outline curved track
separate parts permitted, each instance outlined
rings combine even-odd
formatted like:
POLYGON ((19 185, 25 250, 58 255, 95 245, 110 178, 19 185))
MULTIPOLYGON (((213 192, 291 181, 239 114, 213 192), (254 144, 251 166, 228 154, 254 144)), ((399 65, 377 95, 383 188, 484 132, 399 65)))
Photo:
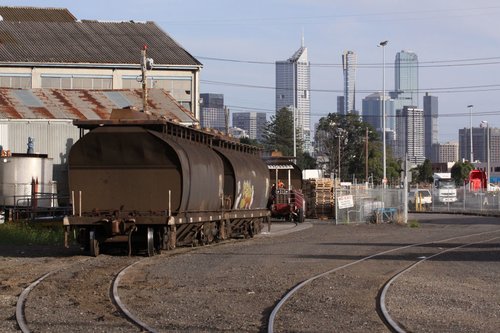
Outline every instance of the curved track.
MULTIPOLYGON (((88 269, 96 266, 107 266, 106 271, 114 281, 128 268, 147 258, 137 260, 123 268, 123 261, 119 259, 117 264, 112 263, 117 259, 102 256, 98 258, 88 258, 69 265, 58 268, 46 273, 23 290, 18 299, 16 307, 16 320, 20 330, 24 333, 35 331, 43 331, 48 329, 45 325, 51 325, 50 330, 56 332, 65 331, 75 322, 92 322, 91 317, 96 313, 103 315, 98 309, 93 311, 87 307, 100 303, 109 302, 109 300, 96 299, 101 295, 110 293, 80 292, 86 289, 80 281, 85 280, 87 285, 110 285, 110 279, 105 283, 101 283, 99 274, 95 274, 97 280, 89 282, 88 275, 85 271, 84 266, 88 269), (53 318, 41 309, 50 308, 44 304, 54 305, 50 312, 55 313, 53 318), (59 309, 66 304, 71 304, 77 309, 59 309), (36 299, 36 303, 31 304, 27 310, 27 304, 31 298, 36 299), (72 281, 68 282, 67 276, 73 277, 72 281), (88 314, 88 319, 82 318, 83 314, 88 314), (119 270, 119 274, 109 272, 119 270), (61 313, 64 313, 64 320, 61 319, 61 313), (54 289, 58 290, 55 294, 51 293, 54 289), (76 295, 82 298, 73 299, 76 295), (83 279, 77 276, 83 274, 83 279), (41 315, 36 313, 42 311, 41 315), (30 315, 34 319, 29 319, 30 315)), ((124 314, 120 317, 112 314, 117 311, 115 307, 109 307, 107 316, 113 317, 115 322, 127 320, 142 329, 144 328, 135 322, 133 318, 129 319, 130 314, 117 307, 124 314)), ((124 327, 123 323, 118 325, 124 327)), ((121 304, 117 301, 116 305, 121 304)))
POLYGON ((400 333, 406 333, 407 331, 398 324, 391 316, 386 306, 386 296, 389 289, 392 284, 400 277, 404 274, 409 272, 419 264, 429 259, 436 257, 445 253, 457 250, 466 247, 477 244, 486 243, 500 238, 500 237, 495 237, 483 241, 473 242, 448 249, 439 252, 431 256, 427 257, 415 262, 397 274, 388 281, 384 286, 381 291, 380 296, 378 299, 378 305, 381 311, 382 316, 387 325, 392 331, 400 333))
POLYGON ((124 268, 118 273, 113 282, 112 287, 112 292, 111 294, 113 303, 118 307, 121 312, 127 319, 138 327, 142 330, 147 332, 156 333, 157 331, 153 328, 148 325, 132 314, 129 310, 121 300, 118 291, 118 287, 120 284, 121 280, 126 273, 130 269, 138 263, 142 261, 142 259, 124 268))
POLYGON ((26 318, 25 311, 25 306, 29 295, 37 285, 38 285, 48 277, 66 268, 77 265, 81 264, 90 259, 84 259, 65 267, 60 267, 46 273, 39 278, 33 282, 27 287, 21 293, 16 304, 16 311, 15 313, 16 321, 20 329, 23 333, 27 333, 31 332, 28 325, 26 318))
MULTIPOLYGON (((400 251, 407 249, 425 245, 436 244, 463 238, 486 235, 500 232, 500 228, 496 230, 448 238, 435 241, 421 243, 417 243, 391 249, 373 254, 333 269, 314 276, 298 284, 287 293, 278 303, 273 309, 269 318, 268 327, 268 333, 274 333, 274 324, 277 314, 290 298, 305 286, 316 280, 347 268, 364 262, 373 258, 379 257, 389 253, 400 251)), ((383 288, 379 294, 378 300, 382 315, 382 319, 389 328, 396 332, 405 332, 390 316, 385 305, 385 296, 390 285, 400 276, 413 268, 418 264, 426 260, 454 250, 476 244, 487 242, 498 238, 500 237, 494 237, 494 238, 477 242, 473 242, 455 247, 450 249, 446 249, 426 258, 417 261, 398 273, 385 283, 383 288)))

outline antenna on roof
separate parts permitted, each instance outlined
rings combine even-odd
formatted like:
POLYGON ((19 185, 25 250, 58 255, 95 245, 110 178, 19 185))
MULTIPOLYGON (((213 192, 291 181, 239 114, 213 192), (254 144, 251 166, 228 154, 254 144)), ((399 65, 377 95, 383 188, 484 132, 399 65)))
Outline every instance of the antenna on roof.
POLYGON ((305 44, 304 39, 304 29, 302 26, 302 32, 301 43, 301 47, 304 47, 305 44))

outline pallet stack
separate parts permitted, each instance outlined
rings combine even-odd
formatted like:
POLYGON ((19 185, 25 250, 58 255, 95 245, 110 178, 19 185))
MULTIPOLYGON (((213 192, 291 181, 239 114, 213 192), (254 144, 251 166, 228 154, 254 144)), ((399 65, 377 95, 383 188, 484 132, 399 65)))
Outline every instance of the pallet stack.
POLYGON ((315 179, 311 179, 305 180, 305 188, 306 210, 306 217, 318 219, 329 219, 334 218, 334 203, 333 180, 328 178, 319 178, 315 179))

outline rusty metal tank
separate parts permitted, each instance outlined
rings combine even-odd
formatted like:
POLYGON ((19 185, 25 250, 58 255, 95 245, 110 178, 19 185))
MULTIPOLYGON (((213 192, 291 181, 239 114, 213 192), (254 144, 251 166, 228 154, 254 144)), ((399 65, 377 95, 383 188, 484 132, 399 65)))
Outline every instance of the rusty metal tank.
POLYGON ((220 210, 223 191, 224 165, 218 154, 207 145, 181 136, 171 136, 164 133, 140 126, 106 126, 94 129, 77 141, 70 152, 68 160, 70 190, 74 192, 76 209, 83 212, 117 210, 161 213, 168 210, 172 212, 215 211, 220 210))

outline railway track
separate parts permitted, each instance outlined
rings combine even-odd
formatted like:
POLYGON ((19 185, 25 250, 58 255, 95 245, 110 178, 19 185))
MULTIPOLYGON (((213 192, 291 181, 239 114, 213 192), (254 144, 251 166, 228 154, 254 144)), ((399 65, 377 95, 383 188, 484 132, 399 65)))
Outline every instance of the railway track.
POLYGON ((132 326, 126 316, 119 313, 111 303, 108 296, 111 282, 122 269, 124 265, 129 266, 148 258, 138 258, 101 256, 97 258, 79 260, 78 262, 60 267, 45 274, 26 287, 18 298, 16 309, 16 320, 19 328, 23 333, 48 331, 55 332, 61 332, 90 331, 104 323, 113 329, 102 329, 105 331, 136 332, 138 328, 132 326))
MULTIPOLYGON (((405 277, 413 276, 432 263, 438 270, 442 265, 469 264, 467 260, 452 256, 461 251, 466 252, 468 247, 477 249, 485 242, 492 240, 493 255, 498 252, 499 223, 490 219, 478 229, 478 221, 467 231, 464 220, 459 226, 443 224, 415 231, 394 226, 362 226, 328 227, 321 223, 314 227, 295 233, 286 233, 272 240, 265 237, 257 237, 254 242, 228 241, 225 246, 206 246, 194 248, 182 248, 149 258, 112 257, 104 255, 73 265, 67 263, 32 284, 25 301, 19 301, 26 316, 25 325, 29 331, 74 332, 103 331, 107 332, 206 331, 255 332, 266 330, 270 332, 392 331, 397 332, 426 330, 407 326, 407 319, 397 309, 400 303, 399 290, 408 286, 405 277), (290 290, 289 296, 284 300, 283 290, 290 290)), ((436 270, 426 270, 426 274, 435 274, 436 270)))
MULTIPOLYGON (((294 302, 300 302, 300 297, 299 292, 303 290, 317 280, 337 274, 349 269, 356 265, 361 265, 373 259, 387 255, 406 251, 411 249, 446 243, 447 242, 476 237, 481 237, 495 235, 495 237, 490 237, 484 240, 474 241, 440 250, 430 255, 419 258, 413 262, 400 270, 393 276, 384 283, 382 288, 377 291, 377 295, 372 296, 378 300, 374 310, 379 312, 380 318, 390 331, 394 332, 403 333, 407 332, 403 325, 392 317, 386 305, 386 296, 390 287, 398 278, 414 269, 418 265, 426 261, 446 253, 474 245, 489 242, 500 239, 500 228, 496 230, 454 237, 428 242, 412 244, 391 249, 372 254, 319 274, 317 274, 301 282, 291 289, 277 304, 273 309, 270 315, 268 325, 268 333, 274 333, 277 319, 279 313, 295 295, 298 299, 294 302)), ((331 331, 327 328, 323 327, 321 331, 331 331)), ((281 329, 287 330, 282 325, 281 329)))
MULTIPOLYGON (((95 258, 86 258, 73 263, 67 263, 62 266, 45 273, 24 289, 17 300, 15 316, 18 327, 24 333, 43 331, 60 332, 79 331, 86 332, 104 324, 102 331, 135 332, 158 332, 155 328, 142 321, 139 317, 129 310, 121 298, 119 292, 119 287, 122 280, 127 278, 127 273, 138 266, 155 258, 174 256, 197 250, 203 247, 179 248, 155 257, 120 257, 103 255, 95 258), (74 323, 81 325, 75 329, 74 323), (89 318, 81 318, 86 314, 89 318), (48 308, 52 309, 47 313, 48 308)), ((234 242, 234 240, 229 240, 212 244, 204 247, 209 247, 234 242)))

